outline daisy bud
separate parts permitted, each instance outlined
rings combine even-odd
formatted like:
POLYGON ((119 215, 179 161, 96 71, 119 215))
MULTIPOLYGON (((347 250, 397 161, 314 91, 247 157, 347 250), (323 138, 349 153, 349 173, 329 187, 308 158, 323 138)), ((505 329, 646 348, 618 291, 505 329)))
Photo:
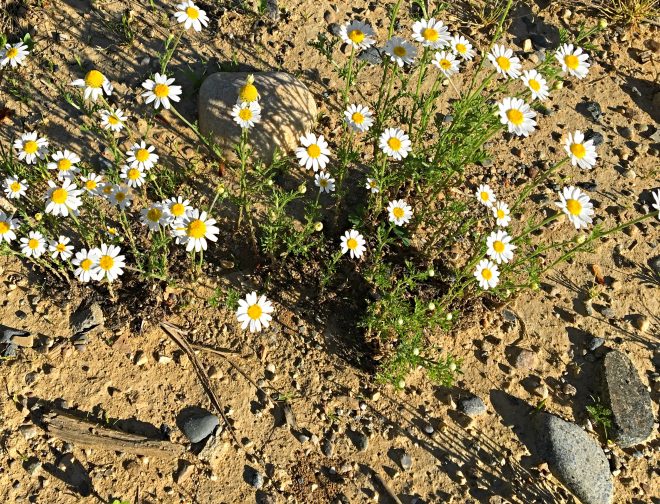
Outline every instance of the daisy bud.
POLYGON ((428 309, 431 311, 435 311, 436 307, 435 303, 431 302, 430 302, 428 306, 428 309))
POLYGON ((608 24, 607 20, 603 18, 601 18, 600 20, 599 18, 598 25, 599 29, 603 30, 603 29, 607 28, 608 24))
POLYGON ((452 313, 448 313, 446 316, 446 320, 449 321, 451 321, 453 319, 453 315, 452 313))
POLYGON ((405 321, 401 318, 399 318, 397 322, 399 326, 403 326, 404 322, 405 321))
POLYGON ((576 241, 578 244, 582 244, 586 241, 587 237, 586 235, 582 234, 581 234, 576 237, 576 241))
POLYGON ((217 188, 217 193, 221 195, 224 194, 225 190, 225 188, 223 184, 219 184, 217 188))
POLYGON ((449 365, 449 370, 452 372, 456 371, 457 367, 456 363, 452 362, 449 365))
POLYGON ((305 194, 307 190, 306 186, 303 182, 298 188, 298 192, 301 194, 305 194))
POLYGON ((269 179, 267 182, 267 185, 270 187, 274 186, 273 185, 273 180, 269 179))
POLYGON ((563 81, 559 80, 556 80, 552 87, 554 91, 555 90, 561 90, 563 87, 563 81))
POLYGON ((435 273, 434 269, 432 268, 428 270, 428 276, 430 277, 434 277, 435 273))
POLYGON ((420 348, 414 348, 413 351, 413 355, 418 356, 420 352, 419 349, 420 348))
POLYGON ((38 222, 40 222, 42 220, 43 216, 43 214, 41 213, 36 213, 34 216, 35 220, 38 222))
POLYGON ((397 386, 400 390, 401 389, 405 388, 405 380, 401 379, 397 382, 397 386))
POLYGON ((314 227, 315 231, 320 232, 323 228, 323 223, 321 222, 316 222, 314 225, 314 227))
POLYGON ((540 286, 538 282, 533 282, 531 285, 532 290, 537 291, 539 290, 540 286))

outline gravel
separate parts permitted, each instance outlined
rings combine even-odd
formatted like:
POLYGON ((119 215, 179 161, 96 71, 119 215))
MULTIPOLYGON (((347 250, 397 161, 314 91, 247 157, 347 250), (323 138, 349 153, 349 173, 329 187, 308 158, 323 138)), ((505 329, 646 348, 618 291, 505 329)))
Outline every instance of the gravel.
POLYGON ((484 414, 486 411, 486 406, 481 398, 474 396, 473 397, 461 399, 459 402, 458 407, 459 411, 470 417, 475 417, 484 414))

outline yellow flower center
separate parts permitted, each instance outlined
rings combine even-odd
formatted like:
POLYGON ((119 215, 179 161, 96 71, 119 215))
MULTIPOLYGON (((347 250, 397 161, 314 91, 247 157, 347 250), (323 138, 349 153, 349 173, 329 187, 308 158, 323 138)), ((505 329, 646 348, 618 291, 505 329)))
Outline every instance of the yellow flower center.
POLYGON ((504 210, 498 209, 497 212, 497 218, 499 219, 503 219, 505 218, 505 214, 504 210))
POLYGON ((574 70, 578 68, 579 66, 579 60, 577 56, 573 55, 566 55, 564 58, 564 62, 569 69, 574 70))
POLYGON ((105 78, 103 74, 97 70, 92 70, 87 73, 85 78, 85 82, 88 87, 95 88, 101 88, 105 80, 105 78))
POLYGON ((39 240, 35 239, 36 238, 31 238, 28 242, 28 247, 33 250, 37 249, 38 248, 40 244, 39 240))
POLYGON ((459 43, 455 46, 457 52, 461 53, 462 54, 466 52, 467 50, 467 48, 465 44, 459 43))
POLYGON ((160 220, 162 216, 162 212, 160 209, 156 208, 152 208, 147 212, 147 217, 150 221, 155 222, 159 221, 160 220))
POLYGON ((21 189, 21 185, 19 182, 15 181, 16 182, 11 183, 10 188, 12 192, 19 192, 21 189))
POLYGON ((120 121, 118 117, 115 115, 113 114, 108 116, 108 123, 112 125, 116 125, 120 123, 120 121))
POLYGON ((3 221, 0 221, 0 235, 4 235, 5 234, 10 230, 10 226, 7 222, 3 221))
POLYGON ((404 209, 400 207, 394 207, 392 211, 393 214, 395 218, 400 219, 404 217, 405 213, 404 209))
POLYGON ((489 193, 486 191, 482 191, 480 194, 480 199, 481 197, 482 201, 489 201, 489 193))
POLYGON ((491 270, 487 268, 484 268, 482 271, 482 277, 486 280, 488 281, 489 280, 493 277, 493 274, 491 270))
POLYGON ((203 238, 206 233, 206 225, 202 220, 196 219, 188 224, 187 235, 192 238, 197 239, 203 238))
POLYGON ((185 207, 183 204, 179 203, 174 203, 170 208, 172 215, 176 217, 180 217, 184 215, 185 211, 185 207))
POLYGON ((113 191, 113 186, 108 184, 103 189, 103 193, 106 195, 108 195, 112 193, 113 191))
POLYGON ((307 153, 309 157, 313 158, 317 158, 321 155, 321 151, 320 147, 316 144, 313 144, 308 147, 307 148, 307 153))
POLYGON ((324 178, 320 178, 319 181, 319 185, 324 188, 327 187, 328 183, 328 180, 324 178))
POLYGON ((100 268, 106 271, 108 271, 112 269, 114 265, 115 261, 112 257, 108 255, 105 255, 100 258, 99 263, 100 268))
POLYGON ((533 91, 538 92, 541 88, 541 86, 539 82, 535 79, 530 79, 528 82, 529 86, 533 91))
POLYGON ((434 42, 438 40, 439 35, 438 31, 434 29, 429 27, 424 29, 421 34, 424 39, 431 42, 434 42))
POLYGON ((67 201, 68 194, 67 190, 63 188, 58 188, 53 191, 53 192, 51 196, 51 199, 53 203, 59 204, 63 204, 67 201))
POLYGON ((12 59, 16 57, 19 53, 18 49, 14 47, 12 47, 6 52, 6 56, 8 59, 12 59))
POLYGON ((498 240, 493 243, 493 249, 494 249, 496 253, 500 254, 505 250, 505 246, 503 242, 498 240))
POLYGON ((244 108, 240 110, 239 114, 239 118, 243 120, 244 121, 249 121, 253 116, 252 111, 248 108, 244 108))
POLYGON ((186 14, 190 19, 195 20, 199 18, 199 10, 194 7, 190 6, 186 8, 186 14))
POLYGON ((149 157, 149 151, 146 149, 139 149, 135 154, 135 156, 136 160, 143 163, 147 161, 149 157))
POLYGON ((57 166, 58 170, 61 171, 67 171, 72 167, 72 163, 69 159, 63 158, 58 161, 57 166))
POLYGON ((135 168, 133 168, 128 171, 128 177, 129 179, 134 181, 139 179, 141 175, 139 170, 135 168))
POLYGON ((362 124, 365 118, 363 114, 359 112, 354 112, 351 117, 352 121, 356 124, 362 124))
POLYGON ((354 250, 357 248, 358 244, 357 240, 353 238, 349 238, 346 243, 346 244, 349 249, 354 250))
POLYGON ((247 315, 253 320, 258 320, 261 316, 263 312, 262 308, 257 304, 252 304, 254 305, 249 306, 247 310, 247 315))
POLYGON ((93 263, 91 259, 87 258, 80 262, 80 268, 85 271, 91 270, 90 269, 93 263))
POLYGON ((496 58, 496 61, 498 65, 502 70, 507 71, 510 69, 511 65, 510 59, 504 56, 500 56, 496 58))
POLYGON ((583 144, 579 143, 573 143, 570 147, 571 152, 575 157, 579 159, 583 158, 586 154, 586 150, 583 144))
POLYGON ((162 98, 160 99, 167 97, 169 93, 169 87, 165 84, 160 83, 162 84, 156 84, 153 90, 154 93, 157 98, 162 98))
POLYGON ((451 63, 448 59, 442 59, 439 63, 441 68, 445 70, 446 70, 450 69, 452 64, 451 63))
POLYGON ((365 38, 365 36, 366 36, 364 32, 358 29, 353 29, 355 30, 351 30, 348 34, 348 37, 353 43, 358 44, 362 42, 365 38))
POLYGON ((116 201, 120 203, 124 201, 126 197, 126 193, 119 191, 115 194, 115 197, 116 201))
POLYGON ((97 188, 97 184, 96 181, 92 180, 87 180, 85 183, 85 188, 88 190, 93 190, 97 188))
POLYGON ((258 96, 258 92, 256 87, 252 84, 247 84, 242 87, 239 93, 239 97, 241 101, 246 102, 252 102, 257 100, 258 96))
POLYGON ((407 54, 407 53, 406 49, 402 46, 397 46, 393 48, 393 53, 397 56, 401 58, 405 57, 407 54))
POLYGON ((56 250, 61 253, 65 252, 66 250, 66 245, 62 243, 60 243, 56 245, 56 250))
POLYGON ((570 214, 574 215, 578 215, 582 212, 582 207, 581 203, 577 200, 573 199, 568 199, 566 202, 566 207, 570 214))
POLYGON ((25 142, 23 148, 24 152, 28 154, 33 154, 37 152, 39 147, 37 142, 33 140, 28 140, 30 141, 25 142))
POLYGON ((524 116, 522 112, 516 109, 511 109, 506 112, 506 113, 508 120, 513 124, 517 126, 521 125, 522 124, 524 120, 524 116))
POLYGON ((394 137, 392 137, 387 140, 387 145, 394 151, 398 151, 401 147, 401 142, 398 138, 394 137))

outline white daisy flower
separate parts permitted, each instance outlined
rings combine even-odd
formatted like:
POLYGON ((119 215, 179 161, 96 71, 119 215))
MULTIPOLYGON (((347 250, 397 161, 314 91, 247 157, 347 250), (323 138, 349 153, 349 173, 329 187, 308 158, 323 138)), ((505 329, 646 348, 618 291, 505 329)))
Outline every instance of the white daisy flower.
POLYGON ((114 132, 117 132, 124 128, 124 124, 127 120, 127 117, 124 113, 121 108, 117 108, 113 110, 104 110, 100 111, 101 119, 101 127, 104 129, 108 129, 114 132))
POLYGON ((99 191, 99 194, 109 200, 111 198, 116 186, 108 182, 109 183, 105 183, 100 187, 99 191))
POLYGON ((106 95, 110 96, 113 90, 113 87, 109 80, 99 71, 94 69, 89 71, 86 75, 84 79, 78 79, 72 82, 71 85, 84 88, 84 99, 86 100, 90 99, 94 102, 105 93, 106 95))
POLYGON ((124 165, 121 169, 120 178, 124 179, 126 183, 129 187, 139 187, 143 185, 146 179, 145 178, 146 174, 141 168, 137 167, 131 167, 124 165))
POLYGON ((351 229, 344 234, 341 238, 341 248, 342 254, 350 253, 350 257, 359 259, 366 250, 366 242, 363 236, 355 229, 351 229))
POLYGON ((474 275, 478 282, 480 287, 485 290, 496 287, 499 282, 499 277, 500 273, 497 265, 487 259, 483 259, 477 264, 474 275))
MULTIPOLYGON (((652 192, 653 200, 654 198, 655 203, 652 204, 652 208, 656 209, 655 210, 655 211, 660 212, 660 189, 659 189, 654 192, 652 192)), ((660 219, 660 213, 657 218, 660 219)))
POLYGON ((52 162, 47 163, 47 168, 50 170, 57 170, 57 179, 62 180, 65 178, 72 178, 80 169, 75 165, 80 162, 80 157, 76 154, 66 149, 63 151, 58 151, 52 155, 52 162))
POLYGON ((243 102, 235 105, 232 110, 231 114, 234 120, 241 128, 246 129, 252 128, 253 126, 261 121, 261 108, 257 100, 250 102, 243 102))
POLYGON ((522 66, 518 57, 515 57, 512 50, 502 45, 495 44, 488 56, 489 60, 495 68, 498 73, 514 79, 520 77, 520 71, 522 66))
POLYGON ((572 44, 562 44, 554 56, 558 60, 562 67, 563 72, 581 79, 587 75, 590 64, 588 61, 589 57, 588 54, 583 52, 582 48, 576 47, 572 44))
POLYGON ((330 151, 327 143, 324 139, 323 135, 316 136, 310 132, 299 138, 302 146, 297 148, 295 153, 299 160, 299 165, 308 169, 312 168, 316 173, 319 169, 323 170, 329 162, 330 151))
POLYGON ((169 223, 170 216, 161 203, 154 203, 149 207, 141 210, 141 220, 142 224, 147 225, 150 231, 156 231, 169 223))
POLYGON ((395 225, 400 226, 407 224, 410 220, 412 216, 413 212, 411 207, 407 204, 405 200, 395 200, 390 202, 389 203, 387 209, 389 217, 389 221, 394 223, 395 225))
POLYGON ((141 86, 148 91, 141 94, 145 99, 146 104, 154 102, 155 110, 162 106, 165 110, 171 108, 170 100, 174 102, 179 102, 182 91, 181 86, 173 85, 176 79, 167 77, 167 75, 156 73, 153 80, 148 78, 141 86))
POLYGON ((126 209, 130 207, 133 197, 133 195, 130 189, 127 185, 114 185, 109 195, 109 199, 110 203, 117 206, 121 209, 126 209))
POLYGON ((134 167, 139 168, 145 172, 149 170, 158 162, 159 156, 154 152, 155 147, 152 145, 147 146, 144 140, 139 143, 136 143, 126 152, 127 160, 126 160, 130 167, 134 167))
POLYGON ((443 51, 439 52, 436 52, 433 58, 432 62, 434 66, 438 67, 443 74, 447 77, 449 77, 459 72, 459 62, 456 58, 454 54, 448 51, 443 51))
POLYGON ((509 132, 521 136, 528 137, 535 129, 536 124, 535 118, 537 113, 531 109, 522 99, 507 97, 501 102, 497 104, 499 110, 500 120, 502 124, 506 125, 509 132))
POLYGON ((197 32, 201 31, 203 27, 207 27, 208 25, 209 19, 205 11, 197 7, 193 1, 189 0, 177 5, 177 10, 174 15, 177 22, 184 25, 184 29, 188 30, 192 27, 197 32))
POLYGON ((594 167, 597 159, 596 148, 593 143, 593 140, 585 140, 584 134, 579 130, 577 130, 573 133, 569 133, 564 143, 564 147, 571 160, 573 166, 578 166, 583 169, 590 169, 594 167))
POLYGON ((92 279, 92 272, 98 261, 98 249, 95 249, 88 251, 84 248, 74 254, 76 255, 72 260, 72 264, 77 267, 74 272, 75 277, 81 282, 86 283, 92 279))
POLYGON ((412 28, 413 35, 412 36, 413 40, 419 42, 425 47, 429 47, 433 49, 439 49, 449 45, 451 38, 447 26, 445 26, 443 22, 434 18, 430 18, 429 20, 422 19, 413 23, 412 28))
POLYGON ((367 106, 355 104, 351 104, 344 112, 345 120, 349 127, 355 131, 361 132, 365 132, 369 130, 373 123, 373 115, 367 106))
POLYGON ((509 224, 511 219, 509 206, 506 203, 499 201, 492 206, 493 214, 495 216, 497 225, 503 227, 507 227, 509 224))
POLYGON ((549 96, 549 87, 545 78, 536 70, 533 69, 524 71, 521 78, 524 84, 530 91, 533 100, 537 99, 542 101, 547 99, 549 96))
POLYGON ((508 263, 513 257, 513 251, 518 247, 511 243, 512 238, 506 231, 498 230, 491 233, 487 239, 487 255, 499 264, 503 262, 508 263))
POLYGON ((357 21, 351 21, 351 22, 340 27, 339 35, 343 42, 356 49, 367 49, 375 43, 374 35, 375 35, 373 28, 368 24, 357 21))
POLYGON ((190 204, 189 200, 183 198, 182 196, 170 198, 162 202, 165 211, 170 215, 172 219, 182 219, 187 213, 193 209, 190 204))
POLYGON ((19 42, 15 44, 6 44, 4 48, 0 50, 0 68, 3 68, 9 65, 13 68, 15 68, 22 65, 29 53, 27 45, 22 42, 19 42))
POLYGON ((49 179, 48 183, 49 189, 45 197, 46 205, 45 212, 56 216, 60 215, 66 217, 70 213, 77 215, 78 209, 82 204, 80 197, 82 190, 78 189, 76 185, 69 178, 64 178, 60 187, 49 179))
POLYGON ((181 244, 186 244, 186 251, 196 251, 207 250, 207 239, 216 243, 219 228, 215 226, 216 220, 209 217, 206 212, 193 209, 173 225, 173 228, 177 237, 177 242, 181 244))
POLYGON ((92 267, 91 275, 94 280, 99 281, 106 279, 110 282, 114 281, 123 274, 123 269, 125 266, 125 256, 121 254, 121 250, 119 246, 113 245, 101 244, 100 248, 90 250, 89 254, 96 258, 92 267))
POLYGON ((38 137, 37 132, 23 133, 20 138, 15 140, 13 145, 17 153, 19 160, 24 161, 28 164, 35 164, 38 159, 44 159, 47 153, 48 142, 47 139, 38 137))
POLYGON ((477 190, 475 195, 479 202, 486 206, 486 207, 491 208, 496 202, 496 198, 494 193, 492 189, 487 184, 483 184, 478 186, 477 190))
POLYGON ((390 57, 391 61, 396 63, 400 67, 413 63, 417 53, 417 48, 410 43, 399 37, 393 37, 385 43, 384 52, 390 57))
POLYGON ((73 254, 74 245, 69 245, 70 241, 71 241, 69 237, 64 236, 60 235, 57 240, 51 240, 49 246, 49 251, 53 259, 57 259, 59 255, 59 257, 64 261, 68 260, 73 254))
POLYGON ((7 177, 4 182, 4 191, 8 199, 18 199, 26 194, 28 186, 26 179, 20 180, 15 177, 7 177))
POLYGON ((407 134, 405 134, 400 128, 388 128, 384 130, 379 139, 379 145, 381 149, 387 156, 392 157, 396 160, 400 160, 406 157, 411 149, 411 142, 407 134))
POLYGON ((329 193, 335 191, 335 179, 331 177, 329 173, 325 172, 320 172, 315 175, 315 185, 319 188, 320 192, 325 192, 329 193))
POLYGON ((102 176, 98 175, 94 173, 91 173, 86 176, 81 176, 82 188, 88 193, 97 195, 101 193, 103 188, 105 184, 104 184, 102 176))
POLYGON ((237 104, 246 103, 250 103, 258 101, 260 97, 257 89, 254 83, 254 75, 249 74, 246 79, 246 83, 240 89, 238 93, 237 104))
POLYGON ((451 37, 450 43, 451 49, 458 55, 465 60, 472 60, 475 54, 472 44, 463 36, 458 34, 451 37))
POLYGON ((1 210, 0 211, 0 244, 4 241, 8 243, 16 239, 15 231, 18 227, 19 221, 10 217, 1 210))
POLYGON ((554 203, 568 216, 569 221, 579 230, 582 227, 586 228, 592 221, 592 217, 594 214, 593 205, 590 201, 589 197, 578 188, 571 186, 565 188, 559 193, 560 201, 554 203))
POLYGON ((379 188, 376 180, 372 178, 367 178, 367 180, 365 184, 366 189, 370 190, 373 194, 377 193, 379 192, 379 188))
POLYGON ((41 256, 46 250, 46 240, 40 232, 36 231, 30 231, 28 237, 24 237, 20 239, 21 247, 21 251, 25 256, 37 258, 41 256))
POLYGON ((268 327, 272 318, 271 314, 274 310, 271 301, 267 300, 265 295, 258 296, 256 291, 246 295, 247 298, 239 300, 239 306, 236 313, 237 318, 241 324, 241 329, 244 330, 249 327, 250 332, 260 332, 264 328, 268 327))

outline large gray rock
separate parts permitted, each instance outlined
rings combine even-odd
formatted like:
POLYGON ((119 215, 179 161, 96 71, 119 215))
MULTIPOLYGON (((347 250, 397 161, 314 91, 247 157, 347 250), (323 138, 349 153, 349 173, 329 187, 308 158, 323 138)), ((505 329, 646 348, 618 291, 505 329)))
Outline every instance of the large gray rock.
MULTIPOLYGON (((317 110, 313 95, 304 84, 291 75, 283 72, 256 72, 254 83, 260 95, 261 121, 250 131, 249 140, 254 156, 267 162, 271 161, 276 148, 288 152, 298 146, 300 135, 312 130, 317 114, 317 110)), ((198 105, 199 119, 199 128, 203 135, 209 136, 232 157, 232 147, 240 141, 241 129, 231 116, 231 110, 236 103, 240 88, 244 85, 249 74, 245 72, 214 73, 205 79, 200 89, 198 105)))
POLYGON ((621 447, 629 447, 645 441, 651 434, 653 430, 654 419, 650 395, 646 388, 640 379, 634 366, 627 356, 619 351, 614 350, 607 353, 602 362, 602 384, 604 395, 604 400, 612 412, 613 421, 612 438, 621 447))
POLYGON ((552 473, 577 497, 585 504, 611 504, 613 495, 613 484, 608 461, 599 444, 580 427, 550 414, 541 412, 534 416, 534 424, 536 432, 536 445, 540 456, 545 459, 552 473))

